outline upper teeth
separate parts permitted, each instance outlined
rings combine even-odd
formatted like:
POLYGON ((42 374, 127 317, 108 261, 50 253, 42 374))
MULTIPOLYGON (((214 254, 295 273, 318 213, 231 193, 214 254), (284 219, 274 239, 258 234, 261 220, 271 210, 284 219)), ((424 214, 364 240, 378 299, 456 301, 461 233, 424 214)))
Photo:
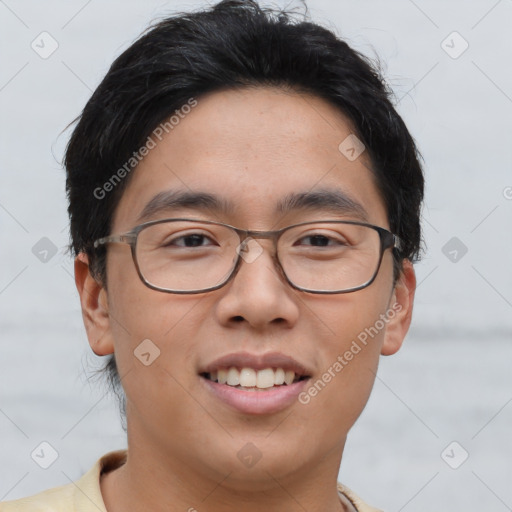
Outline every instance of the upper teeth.
POLYGON ((274 369, 268 368, 261 370, 255 370, 251 368, 244 367, 240 371, 234 367, 220 369, 217 371, 212 371, 209 375, 210 380, 217 381, 222 384, 227 384, 231 386, 235 386, 265 388, 269 388, 275 385, 281 385, 285 383, 288 385, 292 384, 295 379, 296 375, 293 370, 286 371, 281 368, 274 369))

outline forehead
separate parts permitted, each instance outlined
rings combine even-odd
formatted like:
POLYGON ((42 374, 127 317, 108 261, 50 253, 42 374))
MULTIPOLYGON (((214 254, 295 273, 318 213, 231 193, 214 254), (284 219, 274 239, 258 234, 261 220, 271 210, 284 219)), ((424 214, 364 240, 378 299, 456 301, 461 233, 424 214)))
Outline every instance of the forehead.
MULTIPOLYGON (((135 169, 115 213, 113 229, 128 229, 143 217, 164 215, 173 216, 173 209, 154 208, 155 204, 165 204, 166 198, 187 197, 186 201, 174 205, 175 213, 197 209, 199 213, 217 206, 217 218, 255 229, 265 229, 292 199, 306 195, 325 196, 333 206, 333 195, 348 203, 361 207, 369 222, 387 226, 385 207, 377 189, 366 151, 355 159, 342 150, 354 135, 351 123, 341 112, 323 99, 307 94, 267 87, 219 91, 197 98, 197 105, 173 119, 172 127, 152 139, 155 143, 135 169), (205 206, 205 195, 213 196, 214 201, 205 206)), ((321 213, 321 201, 299 201, 291 211, 300 213, 301 205, 312 215, 316 205, 321 213)))

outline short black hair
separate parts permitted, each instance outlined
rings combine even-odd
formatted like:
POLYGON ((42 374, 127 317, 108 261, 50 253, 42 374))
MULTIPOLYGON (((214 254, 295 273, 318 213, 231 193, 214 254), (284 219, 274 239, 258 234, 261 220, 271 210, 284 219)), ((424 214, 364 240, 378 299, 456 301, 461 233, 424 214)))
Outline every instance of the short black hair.
MULTIPOLYGON (((66 149, 64 163, 67 174, 66 188, 69 202, 71 249, 74 254, 85 252, 89 258, 91 272, 106 286, 105 250, 93 248, 93 241, 110 233, 112 218, 124 190, 137 166, 133 156, 145 143, 155 128, 193 101, 210 92, 256 86, 272 86, 311 94, 325 100, 350 119, 356 135, 365 145, 378 188, 385 204, 391 231, 403 240, 401 251, 394 251, 396 277, 404 258, 413 261, 419 259, 421 248, 420 212, 424 191, 424 179, 418 150, 412 137, 392 103, 392 93, 375 64, 352 48, 330 30, 310 21, 306 12, 300 19, 295 12, 260 7, 254 0, 224 0, 209 8, 195 12, 175 14, 153 25, 115 60, 78 118, 66 149)), ((107 365, 112 382, 119 382, 113 356, 107 365)))

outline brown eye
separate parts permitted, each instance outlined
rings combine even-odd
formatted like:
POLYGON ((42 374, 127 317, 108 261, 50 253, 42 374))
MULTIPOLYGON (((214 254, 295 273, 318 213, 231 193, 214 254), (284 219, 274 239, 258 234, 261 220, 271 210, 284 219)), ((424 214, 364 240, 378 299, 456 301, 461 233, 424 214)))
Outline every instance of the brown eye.
POLYGON ((186 247, 200 247, 204 245, 203 242, 210 240, 209 238, 204 235, 196 234, 192 234, 190 235, 182 236, 174 239, 165 244, 166 246, 175 245, 186 247))

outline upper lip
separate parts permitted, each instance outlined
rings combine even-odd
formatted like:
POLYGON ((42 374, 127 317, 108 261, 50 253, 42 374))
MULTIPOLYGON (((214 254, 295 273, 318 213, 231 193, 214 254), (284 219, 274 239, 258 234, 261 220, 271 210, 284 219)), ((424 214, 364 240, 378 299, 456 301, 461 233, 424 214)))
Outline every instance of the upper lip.
POLYGON ((290 356, 276 352, 272 352, 261 354, 251 354, 247 352, 238 352, 225 355, 206 365, 199 373, 210 373, 218 370, 222 368, 227 368, 234 367, 239 369, 246 368, 251 368, 257 370, 261 370, 269 368, 281 368, 286 371, 293 371, 300 376, 310 376, 311 372, 306 367, 290 356))

